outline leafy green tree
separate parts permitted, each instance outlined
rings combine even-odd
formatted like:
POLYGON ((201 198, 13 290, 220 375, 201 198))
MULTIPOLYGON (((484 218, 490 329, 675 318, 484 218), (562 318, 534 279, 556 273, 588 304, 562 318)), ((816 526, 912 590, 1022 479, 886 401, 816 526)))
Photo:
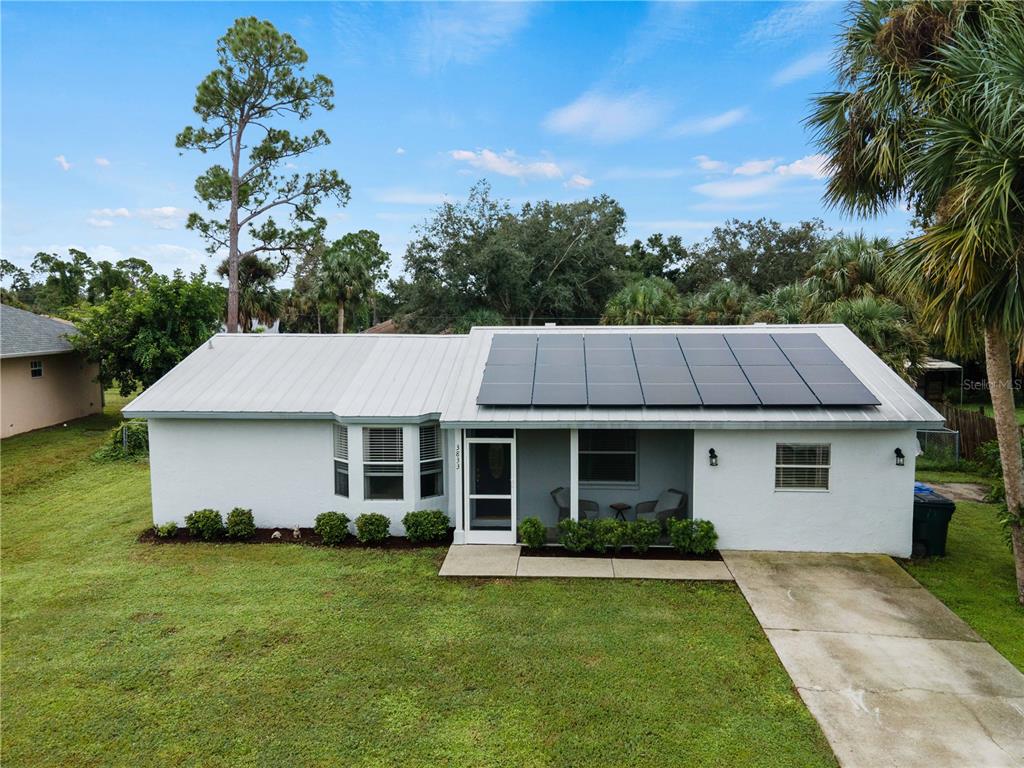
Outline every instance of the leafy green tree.
POLYGON ((514 212, 506 201, 494 200, 485 181, 473 187, 465 203, 446 203, 419 229, 406 254, 407 278, 391 284, 398 310, 396 319, 402 327, 425 332, 445 330, 473 309, 492 309, 513 324, 530 324, 545 319, 592 322, 598 318, 609 296, 620 287, 627 274, 626 250, 618 241, 624 229, 625 213, 616 202, 604 196, 571 203, 531 202, 514 212))
POLYGON ((987 374, 997 429, 1020 603, 1024 604, 1024 472, 1012 393, 1011 347, 1020 355, 1024 325, 1024 247, 1024 121, 1020 106, 1024 103, 1024 5, 1010 2, 986 3, 876 0, 851 6, 844 40, 837 59, 841 90, 819 96, 809 120, 832 169, 825 199, 851 213, 873 215, 910 200, 924 231, 898 247, 892 269, 895 285, 916 297, 924 320, 944 335, 948 350, 972 350, 983 334, 987 374))
POLYGON ((333 109, 334 84, 325 76, 302 77, 308 56, 290 35, 281 33, 269 22, 250 17, 238 19, 217 44, 218 66, 198 86, 194 108, 203 125, 185 128, 176 138, 176 147, 208 153, 226 150, 230 166, 215 164, 196 180, 195 193, 211 215, 190 214, 187 226, 201 234, 211 255, 227 250, 228 287, 227 331, 238 331, 240 290, 239 267, 243 257, 275 255, 283 264, 320 235, 327 222, 316 214, 318 205, 330 199, 343 206, 349 200, 349 186, 334 169, 300 173, 279 173, 289 162, 329 143, 328 135, 320 128, 305 136, 293 136, 289 130, 271 124, 276 120, 308 120, 316 108, 333 109), (270 215, 275 211, 286 212, 289 221, 281 224, 270 215))
POLYGON ((70 247, 68 259, 62 259, 56 254, 41 252, 37 253, 31 264, 31 272, 44 276, 42 284, 36 288, 33 303, 36 310, 49 314, 58 314, 74 306, 82 300, 89 275, 95 265, 85 252, 70 247))
POLYGON ((451 327, 452 333, 468 333, 473 327, 484 326, 500 326, 505 324, 504 318, 496 310, 479 308, 470 311, 465 315, 457 320, 451 327))
POLYGON ((115 289, 125 289, 132 286, 132 280, 128 273, 118 268, 118 266, 106 260, 103 260, 95 263, 86 287, 86 300, 93 304, 101 303, 109 299, 115 289))
POLYGON ((617 325, 657 325, 678 323, 681 312, 681 302, 675 286, 667 279, 656 277, 647 277, 629 283, 612 296, 608 302, 601 320, 602 324, 617 325))
MULTIPOLYGON (((350 310, 357 304, 365 299, 371 290, 373 280, 371 276, 373 251, 370 243, 376 240, 376 235, 372 238, 361 237, 362 233, 350 233, 332 244, 325 250, 320 270, 320 290, 322 298, 335 302, 337 315, 337 333, 345 333, 346 310, 350 310)), ((379 240, 376 245, 379 251, 379 240)))
POLYGON ((665 236, 659 233, 650 236, 644 241, 637 239, 629 246, 626 256, 626 268, 639 277, 659 277, 675 281, 679 276, 681 266, 691 259, 690 253, 678 235, 665 236))
POLYGON ((80 332, 70 340, 90 361, 99 363, 100 380, 105 388, 116 382, 122 395, 127 396, 141 387, 149 387, 220 328, 223 302, 223 288, 206 281, 205 270, 201 270, 187 279, 178 270, 171 278, 153 273, 139 288, 131 290, 116 289, 104 304, 81 307, 74 319, 80 332))
MULTIPOLYGON (((251 332, 257 322, 269 327, 279 318, 282 308, 282 297, 274 282, 278 276, 278 268, 273 262, 254 256, 247 256, 239 262, 239 324, 242 332, 251 332)), ((230 269, 226 259, 218 266, 217 274, 222 277, 226 277, 230 269)))

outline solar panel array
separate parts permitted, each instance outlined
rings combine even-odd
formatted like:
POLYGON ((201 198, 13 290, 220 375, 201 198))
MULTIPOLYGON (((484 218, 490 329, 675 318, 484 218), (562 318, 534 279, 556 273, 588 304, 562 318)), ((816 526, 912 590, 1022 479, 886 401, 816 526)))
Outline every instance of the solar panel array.
POLYGON ((782 407, 879 405, 879 401, 815 333, 710 333, 660 334, 599 333, 494 334, 476 404, 510 406, 766 406, 782 407))

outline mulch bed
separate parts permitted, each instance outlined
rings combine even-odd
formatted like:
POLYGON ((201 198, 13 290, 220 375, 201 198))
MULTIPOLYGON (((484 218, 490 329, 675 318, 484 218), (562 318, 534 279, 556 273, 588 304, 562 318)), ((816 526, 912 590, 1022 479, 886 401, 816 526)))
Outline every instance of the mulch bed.
POLYGON ((683 554, 671 547, 652 547, 643 553, 638 553, 626 548, 617 553, 609 551, 599 554, 594 552, 574 553, 561 546, 546 546, 539 549, 534 549, 522 547, 520 551, 520 557, 566 557, 607 558, 649 560, 711 561, 722 561, 721 555, 717 550, 705 555, 683 554))
MULTIPOLYGON (((242 540, 223 538, 213 542, 205 542, 190 535, 188 529, 180 526, 173 538, 159 538, 153 528, 147 528, 138 537, 138 542, 162 545, 167 544, 212 543, 275 544, 287 544, 320 547, 326 546, 319 535, 311 528, 300 528, 300 537, 295 539, 292 528, 258 528, 252 537, 242 540), (280 538, 273 538, 274 532, 280 532, 280 538)), ((445 538, 430 543, 413 543, 404 537, 390 536, 381 543, 373 545, 364 545, 353 536, 349 536, 344 543, 331 548, 369 548, 389 550, 409 550, 430 547, 449 546, 453 540, 453 529, 449 529, 445 538)))

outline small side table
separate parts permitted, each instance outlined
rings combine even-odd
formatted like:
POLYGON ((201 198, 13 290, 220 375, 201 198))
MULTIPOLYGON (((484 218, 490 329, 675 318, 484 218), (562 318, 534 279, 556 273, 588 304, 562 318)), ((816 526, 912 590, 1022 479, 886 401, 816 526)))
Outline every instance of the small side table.
POLYGON ((615 517, 623 521, 627 521, 625 514, 628 510, 632 509, 632 505, 620 502, 609 505, 611 509, 615 511, 615 517))

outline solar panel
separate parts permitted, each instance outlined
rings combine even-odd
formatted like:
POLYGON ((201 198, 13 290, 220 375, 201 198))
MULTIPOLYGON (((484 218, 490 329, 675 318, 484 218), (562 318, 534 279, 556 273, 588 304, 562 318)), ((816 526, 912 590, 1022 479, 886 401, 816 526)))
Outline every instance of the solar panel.
POLYGON ((726 348, 722 349, 716 348, 696 348, 685 350, 685 358, 687 363, 691 366, 718 365, 737 365, 736 359, 732 352, 726 348))
POLYGON ((750 385, 746 383, 741 384, 703 383, 697 382, 697 388, 704 405, 708 406, 725 405, 732 405, 755 406, 761 404, 750 385))
POLYGON ((627 384, 599 384, 589 383, 588 388, 588 399, 590 405, 644 405, 644 398, 639 383, 627 384))
POLYGON ((679 334, 677 338, 679 346, 685 351, 692 349, 712 348, 725 349, 729 349, 723 334, 717 333, 688 333, 686 334, 679 334))
POLYGON ((695 385, 688 383, 684 384, 670 383, 648 383, 644 380, 642 387, 645 403, 649 406, 701 406, 701 400, 695 385))
POLYGON ((479 405, 509 406, 746 406, 785 407, 879 405, 879 401, 816 333, 602 333, 501 333, 493 335, 477 399, 479 405))
POLYGON ((533 388, 532 405, 575 405, 584 406, 588 404, 587 395, 587 388, 585 384, 563 384, 535 382, 533 388))
POLYGON ((803 383, 752 383, 755 392, 763 405, 768 406, 798 405, 805 406, 816 406, 819 402, 813 392, 803 383))
POLYGON ((633 366, 635 363, 632 351, 628 348, 620 349, 593 349, 588 347, 586 353, 586 358, 587 366, 594 365, 624 365, 633 366))

